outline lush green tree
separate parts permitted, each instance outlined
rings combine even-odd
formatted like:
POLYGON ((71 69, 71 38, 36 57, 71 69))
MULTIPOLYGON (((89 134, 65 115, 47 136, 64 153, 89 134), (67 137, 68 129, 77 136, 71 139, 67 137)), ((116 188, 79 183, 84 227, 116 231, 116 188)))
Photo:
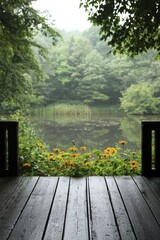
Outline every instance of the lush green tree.
POLYGON ((135 114, 155 114, 160 113, 159 106, 160 108, 160 97, 155 97, 154 94, 154 90, 153 86, 149 85, 147 82, 143 82, 135 85, 132 85, 123 92, 121 100, 121 105, 123 109, 126 113, 135 114))
POLYGON ((100 29, 101 28, 93 26, 95 27, 92 27, 86 30, 82 33, 82 35, 88 38, 92 46, 92 48, 97 50, 100 54, 107 58, 109 57, 107 56, 110 56, 111 51, 111 47, 106 43, 108 42, 100 41, 100 37, 99 32, 100 29))
MULTIPOLYGON (((148 84, 152 84, 154 91, 154 96, 159 98, 160 94, 159 86, 160 72, 160 61, 155 61, 156 52, 152 50, 134 58, 119 55, 107 54, 106 53, 109 49, 105 42, 100 41, 98 35, 98 29, 94 30, 92 28, 82 33, 75 32, 63 33, 63 41, 60 41, 54 48, 49 41, 48 46, 49 52, 47 61, 40 59, 42 65, 42 69, 44 69, 48 77, 46 81, 35 84, 35 89, 39 97, 44 97, 44 104, 47 104, 59 101, 78 101, 92 103, 119 104, 122 92, 129 88, 132 84, 138 84, 146 81, 148 84)), ((44 39, 39 39, 38 42, 44 42, 44 39)))
POLYGON ((100 26, 100 33, 103 40, 109 40, 108 44, 113 47, 113 52, 127 53, 132 56, 134 56, 147 50, 153 48, 157 50, 160 56, 160 1, 158 0, 120 0, 80 0, 80 5, 84 7, 88 14, 88 19, 96 26, 100 26))
POLYGON ((10 101, 21 104, 25 103, 24 99, 33 99, 32 80, 30 76, 33 74, 36 79, 40 79, 43 78, 43 75, 37 60, 33 51, 33 48, 38 48, 39 53, 43 55, 44 48, 39 44, 35 41, 34 36, 39 32, 46 36, 51 37, 53 44, 55 44, 59 35, 59 34, 53 27, 52 23, 49 24, 47 16, 42 16, 37 10, 32 7, 33 0, 21 0, 23 1, 15 0, 1 0, 0 7, 0 103, 12 102, 10 101))
POLYGON ((85 102, 86 103, 94 103, 98 102, 102 103, 107 101, 109 97, 105 94, 105 89, 107 88, 108 90, 108 86, 105 83, 104 60, 102 56, 96 50, 92 50, 85 58, 83 62, 84 62, 83 76, 80 82, 79 83, 77 94, 78 98, 85 102))
POLYGON ((84 62, 87 55, 92 51, 92 47, 90 42, 89 39, 80 35, 76 35, 76 36, 70 38, 70 42, 68 52, 69 52, 68 63, 69 67, 70 65, 71 73, 70 78, 68 83, 66 83, 66 86, 69 90, 69 96, 68 94, 69 99, 74 100, 79 100, 77 97, 77 92, 79 88, 79 85, 81 85, 81 80, 82 80, 84 76, 85 64, 84 62))
POLYGON ((58 42, 56 46, 57 47, 55 47, 50 44, 48 44, 48 49, 49 49, 47 57, 47 60, 41 59, 40 60, 42 68, 46 74, 47 75, 47 79, 45 81, 34 84, 34 88, 38 96, 43 96, 44 98, 44 103, 45 105, 58 101, 65 99, 66 99, 69 94, 70 89, 67 88, 67 84, 70 80, 71 70, 71 68, 68 63, 69 52, 68 51, 68 45, 63 40, 58 42))

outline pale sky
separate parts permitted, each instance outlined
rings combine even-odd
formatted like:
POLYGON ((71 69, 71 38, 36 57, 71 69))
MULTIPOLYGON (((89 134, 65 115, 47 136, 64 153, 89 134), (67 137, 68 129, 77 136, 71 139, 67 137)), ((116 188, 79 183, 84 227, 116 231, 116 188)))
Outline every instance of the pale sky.
POLYGON ((80 0, 36 0, 38 1, 34 3, 34 7, 35 7, 41 11, 48 10, 52 17, 55 21, 55 27, 57 27, 59 29, 64 29, 68 31, 77 29, 82 31, 90 27, 91 25, 87 20, 87 15, 82 7, 80 8, 79 9, 80 0))

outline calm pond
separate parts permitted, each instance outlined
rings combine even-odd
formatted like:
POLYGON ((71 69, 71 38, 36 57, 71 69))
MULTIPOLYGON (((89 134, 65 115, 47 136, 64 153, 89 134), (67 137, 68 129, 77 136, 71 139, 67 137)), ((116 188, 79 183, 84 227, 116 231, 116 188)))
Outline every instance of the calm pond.
POLYGON ((58 147, 65 151, 69 147, 73 146, 73 140, 77 147, 86 146, 88 150, 92 150, 95 148, 103 150, 107 147, 115 147, 117 143, 121 140, 126 140, 128 143, 127 147, 135 150, 140 149, 141 145, 141 120, 160 120, 160 115, 156 116, 138 116, 126 115, 121 111, 117 108, 113 107, 87 107, 83 109, 77 105, 78 106, 69 106, 59 105, 58 108, 53 105, 47 107, 36 110, 33 116, 33 119, 36 124, 36 130, 38 134, 45 142, 49 147, 51 151, 53 147, 58 147))

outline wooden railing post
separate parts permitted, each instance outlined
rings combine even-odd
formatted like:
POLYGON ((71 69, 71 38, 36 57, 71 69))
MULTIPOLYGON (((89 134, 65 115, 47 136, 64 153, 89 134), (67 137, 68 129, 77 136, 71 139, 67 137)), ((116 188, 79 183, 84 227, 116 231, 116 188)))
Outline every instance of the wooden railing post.
POLYGON ((18 174, 18 122, 10 121, 1 121, 0 124, 0 176, 17 176, 18 174))
POLYGON ((142 175, 147 176, 160 176, 160 121, 142 121, 142 175))

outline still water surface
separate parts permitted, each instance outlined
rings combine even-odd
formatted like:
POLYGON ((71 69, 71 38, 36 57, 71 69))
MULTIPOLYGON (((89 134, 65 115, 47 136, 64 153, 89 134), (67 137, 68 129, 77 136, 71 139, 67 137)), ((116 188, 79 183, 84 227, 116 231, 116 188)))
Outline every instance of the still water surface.
POLYGON ((73 146, 72 142, 74 141, 77 147, 86 146, 90 150, 97 148, 102 150, 107 147, 115 147, 117 143, 121 140, 126 140, 128 143, 128 147, 134 150, 140 149, 141 145, 141 120, 160 120, 160 115, 156 116, 128 116, 123 113, 119 110, 114 108, 109 107, 91 107, 89 112, 81 114, 77 114, 69 113, 61 114, 55 113, 54 105, 53 107, 49 107, 40 109, 36 111, 33 117, 34 121, 37 125, 36 130, 38 134, 45 142, 50 148, 58 147, 65 150, 69 147, 73 146))

